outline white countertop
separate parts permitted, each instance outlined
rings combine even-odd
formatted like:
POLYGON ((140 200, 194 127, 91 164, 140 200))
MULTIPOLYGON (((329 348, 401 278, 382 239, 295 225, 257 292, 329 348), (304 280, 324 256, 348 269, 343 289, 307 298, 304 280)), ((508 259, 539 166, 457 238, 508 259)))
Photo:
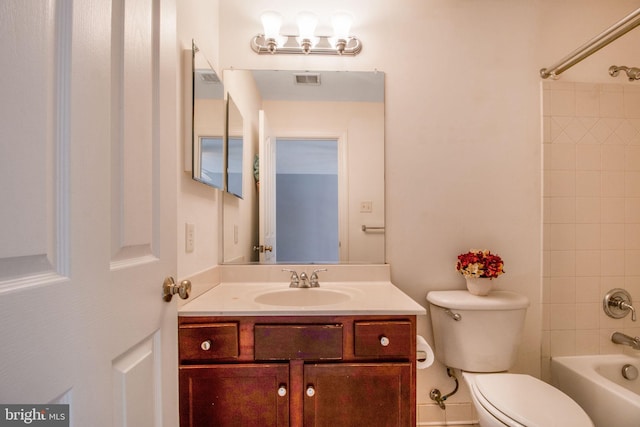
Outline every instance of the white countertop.
POLYGON ((298 315, 422 315, 426 314, 426 309, 416 302, 389 281, 350 281, 346 282, 331 282, 321 283, 319 288, 306 288, 292 289, 287 282, 223 282, 179 308, 178 312, 180 316, 268 316, 298 315), (306 302, 302 305, 295 305, 295 302, 288 302, 289 305, 276 305, 257 302, 264 295, 274 296, 273 292, 284 297, 292 296, 294 300, 300 299, 306 302), (342 301, 331 302, 335 295, 342 301), (326 296, 328 301, 322 301, 326 296))

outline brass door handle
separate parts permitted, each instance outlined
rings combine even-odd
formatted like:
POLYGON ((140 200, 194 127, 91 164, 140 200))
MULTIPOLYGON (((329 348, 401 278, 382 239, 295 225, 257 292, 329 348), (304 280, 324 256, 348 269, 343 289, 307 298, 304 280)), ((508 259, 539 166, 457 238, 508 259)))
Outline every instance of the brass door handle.
POLYGON ((261 245, 254 245, 253 247, 253 251, 262 253, 265 252, 272 252, 273 248, 272 246, 268 245, 269 246, 261 245))
POLYGON ((183 299, 187 299, 191 290, 191 283, 189 280, 185 280, 181 281, 180 285, 176 284, 173 277, 168 277, 164 280, 163 287, 163 300, 167 302, 171 301, 173 295, 177 294, 183 299))

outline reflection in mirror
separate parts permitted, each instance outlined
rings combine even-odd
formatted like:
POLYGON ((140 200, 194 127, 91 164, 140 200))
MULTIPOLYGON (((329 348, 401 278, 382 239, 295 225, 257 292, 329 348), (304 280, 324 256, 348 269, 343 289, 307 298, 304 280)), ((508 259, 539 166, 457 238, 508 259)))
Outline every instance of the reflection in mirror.
MULTIPOLYGON (((252 70, 250 83, 244 80, 240 90, 235 87, 234 97, 251 129, 247 134, 253 139, 245 148, 257 146, 259 169, 256 174, 259 180, 247 205, 252 217, 247 219, 237 213, 243 208, 236 204, 225 202, 223 216, 223 263, 265 262, 270 263, 384 263, 384 72, 309 71, 252 70), (337 219, 337 237, 333 241, 330 251, 338 255, 302 254, 303 250, 317 242, 310 230, 320 230, 322 221, 314 215, 330 203, 317 196, 313 196, 308 186, 302 186, 299 202, 279 205, 276 197, 285 189, 280 187, 284 180, 294 184, 301 182, 302 173, 317 174, 320 160, 310 156, 299 162, 296 170, 290 169, 284 173, 299 175, 286 177, 278 169, 276 150, 286 151, 288 142, 309 141, 338 141, 332 157, 337 157, 337 175, 338 199, 329 217, 337 219), (293 232, 295 215, 305 215, 311 220, 306 231, 293 232), (300 250, 280 244, 288 233, 300 250), (242 240, 243 232, 251 233, 248 244, 242 240)), ((225 84, 238 80, 247 70, 225 70, 225 84)), ((304 176, 307 181, 316 180, 320 177, 304 176)), ((246 165, 245 173, 249 173, 251 168, 246 165)))
POLYGON ((224 89, 221 81, 211 65, 194 43, 192 50, 192 87, 193 91, 192 152, 192 175, 193 179, 216 188, 223 189, 224 185, 224 160, 223 145, 224 123, 224 89))
POLYGON ((243 197, 243 128, 243 121, 242 116, 232 97, 228 95, 228 106, 227 110, 228 114, 227 119, 228 123, 227 130, 227 192, 241 198, 243 197))

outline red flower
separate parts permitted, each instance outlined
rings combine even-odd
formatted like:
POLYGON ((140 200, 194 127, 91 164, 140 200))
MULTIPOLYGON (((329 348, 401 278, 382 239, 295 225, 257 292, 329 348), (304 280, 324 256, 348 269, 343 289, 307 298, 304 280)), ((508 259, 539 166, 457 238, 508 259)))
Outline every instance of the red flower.
POLYGON ((504 273, 504 264, 500 256, 496 254, 492 254, 489 250, 471 250, 464 254, 459 254, 456 266, 457 270, 466 277, 474 277, 495 278, 504 273))

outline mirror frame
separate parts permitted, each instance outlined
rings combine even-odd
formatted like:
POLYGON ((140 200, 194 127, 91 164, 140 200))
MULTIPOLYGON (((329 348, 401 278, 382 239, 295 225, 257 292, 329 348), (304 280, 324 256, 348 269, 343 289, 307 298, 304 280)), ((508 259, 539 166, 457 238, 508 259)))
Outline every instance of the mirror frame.
POLYGON ((225 153, 224 157, 225 183, 224 187, 226 192, 239 198, 243 199, 245 167, 244 162, 244 119, 239 109, 235 103, 231 95, 227 91, 226 96, 226 115, 225 138, 224 149, 225 153), (233 167, 238 164, 237 160, 239 160, 239 177, 231 179, 233 167), (240 138, 240 150, 235 150, 232 141, 240 138), (236 188, 235 181, 239 181, 239 188, 236 188), (239 151, 239 158, 235 157, 236 152, 239 151))
MULTIPOLYGON (((205 185, 222 190, 226 188, 226 144, 225 139, 226 125, 225 121, 226 107, 224 86, 220 77, 215 71, 209 60, 200 52, 194 40, 192 40, 191 61, 191 157, 190 155, 192 179, 205 185), (198 97, 198 80, 199 75, 210 75, 212 80, 208 83, 220 85, 210 91, 216 95, 212 100, 219 100, 221 109, 218 121, 212 116, 212 121, 206 120, 198 120, 200 111, 198 99, 209 99, 198 97), (220 179, 212 180, 204 178, 202 138, 212 138, 221 142, 219 151, 213 152, 213 158, 220 158, 214 162, 211 171, 217 174, 219 169, 220 179), (217 121, 221 132, 207 132, 206 128, 201 134, 200 129, 213 123, 214 127, 217 121), (207 66, 198 67, 197 61, 207 66), (198 61, 196 55, 200 55, 202 59, 198 61)), ((211 105, 214 111, 217 106, 211 105)))

